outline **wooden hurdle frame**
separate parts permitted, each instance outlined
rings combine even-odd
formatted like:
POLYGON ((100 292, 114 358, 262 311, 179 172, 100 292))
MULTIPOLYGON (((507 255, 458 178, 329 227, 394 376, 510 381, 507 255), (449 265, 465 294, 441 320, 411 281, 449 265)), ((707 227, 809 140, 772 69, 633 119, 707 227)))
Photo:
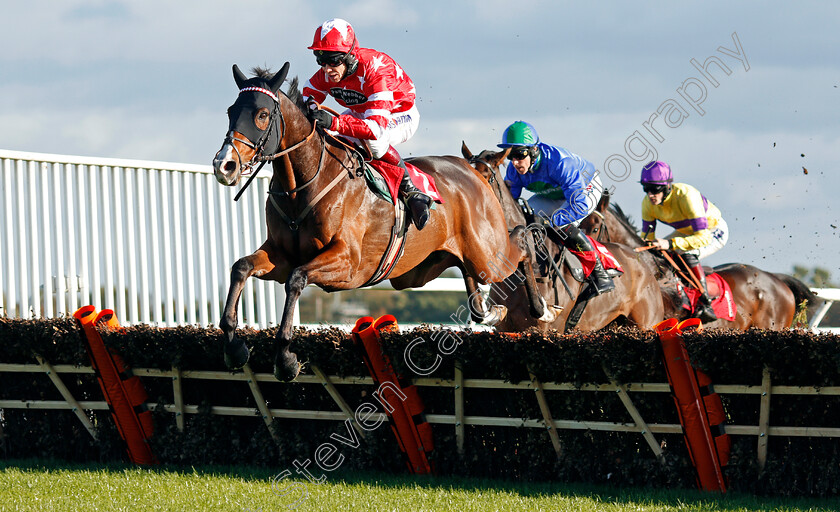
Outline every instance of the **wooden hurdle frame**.
MULTIPOLYGON (((647 424, 629 396, 634 393, 671 393, 668 383, 636 383, 620 384, 606 376, 610 383, 577 385, 573 383, 542 382, 532 373, 529 381, 514 383, 491 379, 465 379, 461 366, 456 364, 453 379, 423 378, 413 379, 414 384, 424 387, 452 388, 455 414, 425 414, 429 423, 454 426, 458 453, 463 453, 466 434, 464 426, 470 425, 545 429, 559 459, 564 451, 557 430, 584 430, 637 433, 641 435, 659 461, 664 462, 663 453, 655 434, 682 434, 681 424, 647 424), (550 408, 545 394, 555 391, 602 392, 616 393, 627 411, 631 422, 585 421, 555 418, 550 408), (542 418, 520 418, 467 415, 464 392, 468 389, 517 390, 533 390, 542 418)), ((273 422, 280 419, 341 421, 349 420, 362 437, 366 432, 356 424, 353 411, 337 387, 357 385, 373 386, 371 377, 343 377, 327 375, 315 366, 311 367, 313 374, 300 376, 289 385, 322 384, 339 410, 306 410, 269 408, 258 383, 265 382, 278 383, 271 373, 255 373, 246 365, 242 372, 164 370, 145 368, 133 369, 134 374, 147 378, 171 378, 174 401, 170 404, 148 403, 149 408, 161 407, 164 411, 175 415, 177 429, 183 430, 185 414, 198 414, 200 406, 184 403, 184 382, 203 380, 245 381, 249 386, 257 407, 211 406, 210 414, 225 416, 260 416, 274 437, 273 422)), ((757 463, 762 470, 767 460, 769 436, 814 437, 840 437, 840 428, 797 426, 770 426, 771 397, 776 396, 840 396, 840 387, 773 386, 769 369, 765 368, 760 385, 735 385, 715 384, 715 391, 723 395, 755 395, 760 401, 758 425, 725 425, 729 435, 755 436, 757 444, 757 463)), ((61 393, 63 400, 0 399, 0 409, 70 410, 77 416, 91 436, 95 437, 95 431, 85 411, 109 410, 106 401, 76 401, 59 375, 93 374, 93 368, 68 365, 53 365, 38 355, 38 364, 14 364, 0 363, 0 373, 44 373, 61 393)), ((386 420, 384 413, 377 413, 370 418, 386 420)))

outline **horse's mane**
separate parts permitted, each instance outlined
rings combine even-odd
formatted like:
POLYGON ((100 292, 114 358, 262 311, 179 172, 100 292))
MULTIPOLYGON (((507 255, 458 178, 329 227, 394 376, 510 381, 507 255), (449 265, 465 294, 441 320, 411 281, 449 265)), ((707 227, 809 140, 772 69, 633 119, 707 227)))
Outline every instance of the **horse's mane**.
MULTIPOLYGON (((647 244, 639 235, 639 231, 630 218, 617 204, 612 203, 608 206, 614 216, 625 229, 630 237, 635 241, 637 246, 642 246, 647 244)), ((673 271, 664 262, 661 256, 652 251, 645 251, 645 257, 652 257, 656 267, 657 278, 661 278, 669 272, 673 275, 673 271)), ((679 300, 678 294, 671 294, 674 301, 679 300)))
POLYGON ((625 228, 632 237, 642 245, 645 243, 638 234, 639 231, 627 214, 622 210, 620 206, 614 203, 610 203, 609 208, 616 218, 625 228))
MULTIPOLYGON (((302 93, 299 86, 299 77, 295 77, 290 80, 286 80, 289 82, 289 89, 284 93, 301 111, 306 112, 306 107, 302 93)), ((255 77, 267 80, 271 78, 274 74, 270 68, 254 67, 251 71, 255 77)))

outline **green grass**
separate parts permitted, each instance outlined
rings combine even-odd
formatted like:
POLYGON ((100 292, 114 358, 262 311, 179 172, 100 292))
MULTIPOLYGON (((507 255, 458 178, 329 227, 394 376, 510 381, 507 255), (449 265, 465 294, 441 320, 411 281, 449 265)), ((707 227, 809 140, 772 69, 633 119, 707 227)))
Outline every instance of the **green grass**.
POLYGON ((622 512, 639 511, 778 511, 783 512, 837 510, 838 500, 793 499, 774 499, 732 494, 712 495, 682 490, 677 491, 634 489, 542 483, 520 483, 461 478, 440 478, 362 473, 329 474, 326 482, 320 485, 289 479, 282 481, 276 488, 291 491, 282 497, 272 491, 271 480, 277 472, 252 468, 147 469, 125 466, 85 466, 33 461, 0 461, 0 510, 5 511, 233 511, 255 510, 270 511, 294 510, 317 511, 546 511, 622 512))

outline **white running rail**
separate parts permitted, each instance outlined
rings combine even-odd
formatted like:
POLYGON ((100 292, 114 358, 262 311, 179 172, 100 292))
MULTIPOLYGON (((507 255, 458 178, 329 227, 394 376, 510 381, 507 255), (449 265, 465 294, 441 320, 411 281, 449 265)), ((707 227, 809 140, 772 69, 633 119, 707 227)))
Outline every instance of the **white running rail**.
MULTIPOLYGON (((218 185, 209 166, 145 161, 67 156, 0 150, 0 315, 19 318, 67 316, 83 305, 114 309, 124 324, 145 323, 158 326, 197 324, 205 326, 218 323, 229 281, 230 267, 237 259, 252 252, 264 241, 266 232, 264 207, 270 173, 255 180, 237 204, 232 200, 236 189, 218 185)), ((250 278, 240 300, 240 324, 257 328, 277 324, 284 298, 284 287, 250 278)))

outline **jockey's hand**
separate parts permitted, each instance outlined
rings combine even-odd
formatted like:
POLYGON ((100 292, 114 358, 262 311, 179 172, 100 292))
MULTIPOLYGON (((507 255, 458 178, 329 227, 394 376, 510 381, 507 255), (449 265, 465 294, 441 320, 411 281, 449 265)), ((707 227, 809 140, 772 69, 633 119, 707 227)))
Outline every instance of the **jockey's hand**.
POLYGON ((310 112, 309 117, 311 120, 317 123, 317 127, 321 129, 330 129, 333 122, 334 116, 325 110, 320 109, 310 112))
POLYGON ((665 239, 655 239, 657 240, 651 242, 651 246, 652 245, 662 250, 668 250, 671 248, 670 241, 665 239))
POLYGON ((317 101, 314 100, 314 98, 310 97, 306 100, 306 106, 308 111, 311 112, 318 110, 320 106, 317 101))

